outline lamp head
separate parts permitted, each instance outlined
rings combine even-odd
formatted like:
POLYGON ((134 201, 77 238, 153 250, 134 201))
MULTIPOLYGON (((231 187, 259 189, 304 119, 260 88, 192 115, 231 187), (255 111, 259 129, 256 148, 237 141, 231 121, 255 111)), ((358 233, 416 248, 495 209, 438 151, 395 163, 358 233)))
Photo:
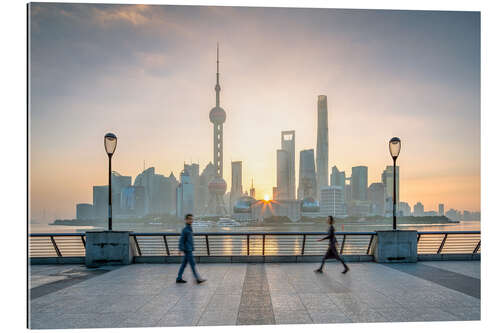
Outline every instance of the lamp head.
POLYGON ((107 133, 104 137, 104 144, 106 152, 109 156, 113 155, 114 152, 116 148, 117 142, 117 138, 115 134, 111 133, 107 133))
POLYGON ((389 142, 389 147, 390 153, 393 159, 395 160, 399 155, 401 148, 401 140, 397 137, 393 137, 389 142))

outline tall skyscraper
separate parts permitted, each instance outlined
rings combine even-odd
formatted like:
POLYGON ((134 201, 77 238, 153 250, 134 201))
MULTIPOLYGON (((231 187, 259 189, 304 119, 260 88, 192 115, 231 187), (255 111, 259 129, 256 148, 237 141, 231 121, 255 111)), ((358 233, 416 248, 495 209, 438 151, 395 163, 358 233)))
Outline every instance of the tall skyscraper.
POLYGON ((209 117, 214 126, 213 139, 213 161, 216 173, 215 178, 211 180, 208 186, 210 194, 209 209, 218 216, 227 213, 224 203, 223 197, 227 189, 227 185, 223 177, 223 124, 226 119, 226 113, 220 105, 220 92, 221 88, 219 82, 219 48, 217 43, 217 66, 215 92, 216 92, 216 106, 210 110, 209 117))
POLYGON ((439 216, 444 216, 444 204, 440 203, 438 206, 439 214, 439 216))
POLYGON ((351 187, 351 200, 366 201, 367 199, 367 188, 368 168, 365 166, 357 166, 352 168, 351 181, 350 183, 351 187))
POLYGON ((342 188, 344 201, 347 202, 346 195, 346 178, 345 171, 340 172, 336 166, 335 166, 331 168, 330 182, 330 186, 339 186, 342 188))
POLYGON ((243 195, 242 180, 242 161, 232 161, 231 166, 232 175, 231 180, 230 204, 230 208, 232 208, 238 199, 243 195))
POLYGON ((307 198, 311 198, 316 199, 317 193, 316 174, 314 154, 313 148, 308 150, 302 150, 300 153, 299 178, 298 197, 299 201, 307 198))
POLYGON ((323 95, 318 95, 317 112, 317 139, 316 156, 317 178, 317 185, 318 191, 322 188, 328 186, 328 163, 329 155, 328 132, 328 119, 327 100, 327 96, 323 95))
POLYGON ((296 196, 296 192, 295 169, 295 133, 294 129, 289 131, 281 131, 281 148, 288 153, 288 188, 287 197, 282 199, 294 200, 296 196))
POLYGON ((290 160, 290 154, 286 150, 280 149, 277 152, 277 180, 276 193, 273 193, 273 200, 289 200, 290 184, 290 166, 289 168, 290 160))

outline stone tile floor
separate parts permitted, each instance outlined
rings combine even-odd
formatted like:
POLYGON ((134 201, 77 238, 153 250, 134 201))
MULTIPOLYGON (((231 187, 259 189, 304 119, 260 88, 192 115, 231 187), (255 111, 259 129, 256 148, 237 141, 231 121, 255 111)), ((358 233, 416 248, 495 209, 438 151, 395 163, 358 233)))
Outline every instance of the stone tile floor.
POLYGON ((480 281, 480 261, 461 262, 420 262, 416 264, 400 264, 384 265, 373 263, 350 263, 351 270, 345 275, 340 273, 342 269, 338 262, 327 263, 325 273, 319 274, 312 272, 317 264, 302 263, 250 264, 198 264, 199 271, 208 281, 201 285, 195 285, 190 271, 186 269, 185 277, 187 284, 175 284, 178 264, 136 264, 109 269, 91 270, 79 265, 35 265, 30 267, 30 328, 58 328, 137 327, 164 326, 276 324, 372 322, 480 320, 480 298, 470 295, 476 295, 480 281))

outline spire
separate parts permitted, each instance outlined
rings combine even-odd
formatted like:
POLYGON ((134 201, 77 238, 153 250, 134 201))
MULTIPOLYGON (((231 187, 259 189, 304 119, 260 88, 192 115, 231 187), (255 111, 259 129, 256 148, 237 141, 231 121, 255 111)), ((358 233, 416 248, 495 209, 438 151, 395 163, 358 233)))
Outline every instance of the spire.
POLYGON ((216 107, 219 107, 220 105, 220 91, 221 89, 219 83, 219 45, 217 42, 217 65, 216 80, 216 84, 215 88, 216 94, 216 107))

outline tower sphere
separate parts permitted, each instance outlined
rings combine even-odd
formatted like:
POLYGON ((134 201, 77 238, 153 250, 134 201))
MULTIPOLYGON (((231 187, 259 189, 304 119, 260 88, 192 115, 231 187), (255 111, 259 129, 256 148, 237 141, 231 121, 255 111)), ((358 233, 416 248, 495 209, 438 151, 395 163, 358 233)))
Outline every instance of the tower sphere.
POLYGON ((217 107, 212 108, 209 114, 210 121, 215 124, 222 124, 225 122, 226 118, 226 113, 221 107, 215 106, 217 107))
POLYGON ((211 181, 209 182, 208 187, 210 193, 213 194, 218 194, 223 195, 225 194, 227 189, 227 185, 224 179, 220 178, 221 177, 216 177, 211 181))

